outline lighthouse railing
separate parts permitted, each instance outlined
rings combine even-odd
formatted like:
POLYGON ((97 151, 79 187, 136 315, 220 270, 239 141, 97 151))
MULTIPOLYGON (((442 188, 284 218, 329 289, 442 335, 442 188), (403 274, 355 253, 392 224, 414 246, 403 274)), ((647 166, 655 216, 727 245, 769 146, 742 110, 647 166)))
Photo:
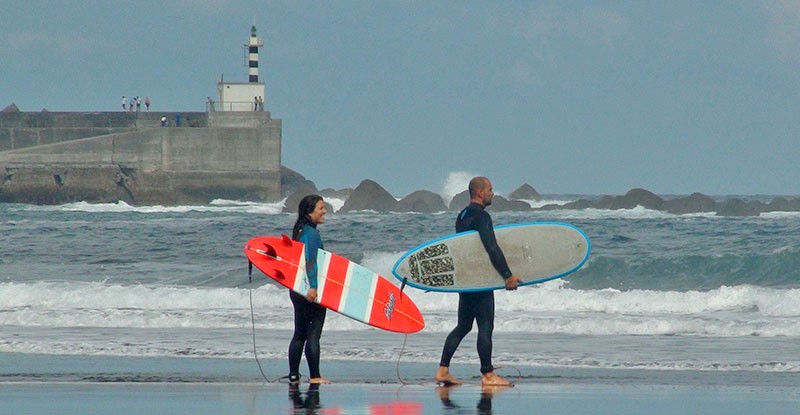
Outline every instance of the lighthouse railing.
POLYGON ((206 112, 224 111, 226 112, 241 111, 239 112, 249 111, 251 112, 256 111, 261 112, 265 111, 263 102, 256 103, 255 101, 226 101, 222 102, 212 101, 206 101, 206 112))

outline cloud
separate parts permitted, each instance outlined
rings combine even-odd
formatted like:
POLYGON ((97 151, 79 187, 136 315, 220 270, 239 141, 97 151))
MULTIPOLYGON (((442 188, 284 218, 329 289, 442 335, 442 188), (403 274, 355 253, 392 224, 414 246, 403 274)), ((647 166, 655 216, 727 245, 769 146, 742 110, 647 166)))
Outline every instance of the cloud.
POLYGON ((776 54, 779 60, 786 62, 800 60, 800 3, 792 0, 780 0, 778 1, 767 1, 763 3, 769 22, 765 42, 776 54))
POLYGON ((81 34, 67 34, 61 33, 55 34, 32 31, 27 32, 7 33, 4 42, 9 52, 14 53, 29 51, 30 54, 38 55, 45 51, 49 53, 58 54, 64 57, 71 57, 88 54, 93 50, 102 46, 102 41, 97 39, 87 37, 81 34))
POLYGON ((250 10, 253 5, 244 6, 232 0, 205 0, 201 1, 193 0, 174 0, 163 3, 167 6, 171 6, 176 12, 191 13, 195 12, 202 15, 230 14, 235 11, 250 10))
POLYGON ((590 7, 584 9, 573 15, 567 17, 564 23, 566 32, 576 37, 581 39, 585 42, 600 43, 607 48, 613 48, 619 40, 624 38, 629 31, 629 27, 625 18, 611 11, 594 7, 590 7))
POLYGON ((547 45, 561 38, 571 38, 586 43, 600 43, 606 47, 612 47, 629 32, 627 20, 615 12, 597 7, 587 7, 573 11, 568 11, 556 5, 551 4, 533 8, 516 23, 518 30, 526 40, 534 44, 547 45))
POLYGON ((509 70, 509 76, 513 81, 529 85, 539 82, 536 69, 544 65, 555 65, 558 59, 558 47, 565 42, 576 43, 582 47, 613 49, 620 41, 625 39, 630 31, 627 19, 613 11, 597 7, 586 7, 575 10, 567 10, 556 3, 552 3, 532 8, 520 17, 512 17, 510 26, 527 44, 526 54, 513 64, 509 70))
POLYGON ((511 80, 516 83, 531 86, 538 84, 540 82, 540 78, 537 74, 535 68, 527 62, 517 61, 512 66, 509 73, 511 80))

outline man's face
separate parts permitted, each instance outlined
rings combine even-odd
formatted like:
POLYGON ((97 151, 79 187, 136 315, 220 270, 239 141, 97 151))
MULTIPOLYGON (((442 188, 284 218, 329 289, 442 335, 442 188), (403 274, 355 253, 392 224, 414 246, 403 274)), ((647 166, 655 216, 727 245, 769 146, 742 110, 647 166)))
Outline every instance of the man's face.
POLYGON ((494 195, 492 185, 490 181, 487 181, 485 186, 481 191, 481 197, 484 206, 488 206, 491 205, 492 199, 494 195))

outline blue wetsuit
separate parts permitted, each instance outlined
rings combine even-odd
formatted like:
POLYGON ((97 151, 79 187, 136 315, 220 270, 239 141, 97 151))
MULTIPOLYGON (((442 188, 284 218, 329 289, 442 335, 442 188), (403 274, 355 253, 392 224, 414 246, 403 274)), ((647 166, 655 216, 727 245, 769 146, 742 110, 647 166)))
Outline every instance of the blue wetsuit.
POLYGON ((309 280, 310 287, 316 289, 317 287, 317 273, 318 269, 317 262, 317 257, 318 249, 324 249, 320 235, 315 225, 308 223, 303 225, 303 227, 298 240, 304 244, 306 248, 306 270, 309 280))
MULTIPOLYGON (((446 338, 439 366, 449 366, 451 359, 463 338, 471 331, 474 320, 478 325, 477 348, 481 365, 481 374, 492 372, 494 368, 491 362, 492 348, 492 338, 495 306, 493 290, 485 291, 459 293, 458 320, 457 325, 446 338)), ((497 243, 491 218, 482 205, 476 203, 472 203, 460 212, 456 221, 456 233, 473 230, 477 231, 494 267, 503 279, 507 279, 512 275, 504 255, 497 243)))
MULTIPOLYGON (((316 303, 309 302, 305 297, 290 290, 290 297, 294 310, 294 333, 289 346, 289 375, 290 381, 299 381, 299 368, 303 351, 305 352, 311 378, 321 377, 319 368, 320 354, 320 339, 326 314, 326 308, 316 303)), ((306 271, 309 278, 309 284, 311 288, 317 289, 317 255, 318 249, 323 248, 321 237, 314 224, 307 223, 303 227, 297 240, 304 243, 306 247, 306 271)))

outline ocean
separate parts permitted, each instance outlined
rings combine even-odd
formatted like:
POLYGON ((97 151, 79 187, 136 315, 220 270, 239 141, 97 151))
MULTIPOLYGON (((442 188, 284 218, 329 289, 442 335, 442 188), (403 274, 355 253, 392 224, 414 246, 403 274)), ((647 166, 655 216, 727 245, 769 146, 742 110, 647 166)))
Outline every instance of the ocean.
MULTIPOLYGON (((78 203, 56 206, 0 204, 0 363, 0 381, 69 379, 146 381, 140 371, 125 371, 126 363, 144 359, 153 363, 146 377, 174 382, 221 382, 252 381, 257 372, 255 354, 266 363, 263 376, 273 379, 286 375, 285 358, 292 327, 292 309, 286 290, 268 282, 256 269, 250 277, 242 245, 253 236, 289 233, 295 216, 281 212, 281 203, 268 204, 216 201, 207 206, 135 207, 127 205, 78 203), (8 363, 50 361, 58 357, 74 362, 72 369, 59 371, 8 363), (177 371, 159 362, 181 362, 177 371), (99 362, 114 362, 117 372, 99 362), (194 365, 213 368, 204 370, 185 369, 194 365)), ((718 217, 713 214, 676 215, 638 208, 629 210, 577 210, 492 213, 495 225, 535 221, 563 221, 581 228, 592 241, 591 257, 581 269, 567 277, 511 292, 496 291, 494 362, 507 375, 616 379, 701 379, 710 374, 736 385, 800 386, 800 243, 800 213, 779 212, 744 218, 718 217)), ((422 365, 434 373, 445 337, 456 321, 457 294, 424 292, 408 287, 405 292, 418 304, 427 322, 424 331, 407 336, 381 331, 329 312, 322 340, 323 375, 328 362, 396 362, 397 370, 370 375, 375 382, 396 381, 405 366, 422 365)), ((319 227, 326 249, 340 254, 392 279, 391 267, 403 253, 421 243, 454 232, 454 213, 420 214, 363 213, 327 214, 327 222, 319 227)), ((464 340, 452 363, 464 374, 477 374, 478 365, 473 332, 464 340)), ((540 204, 569 202, 556 196, 540 204)))

